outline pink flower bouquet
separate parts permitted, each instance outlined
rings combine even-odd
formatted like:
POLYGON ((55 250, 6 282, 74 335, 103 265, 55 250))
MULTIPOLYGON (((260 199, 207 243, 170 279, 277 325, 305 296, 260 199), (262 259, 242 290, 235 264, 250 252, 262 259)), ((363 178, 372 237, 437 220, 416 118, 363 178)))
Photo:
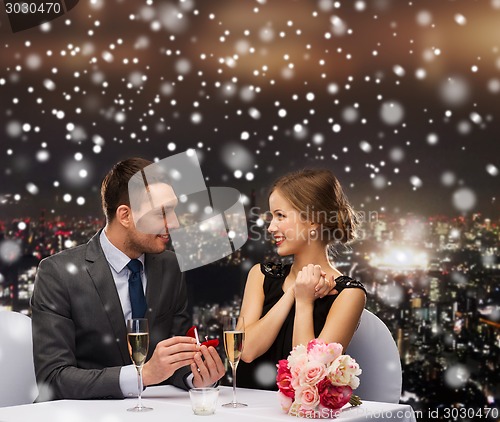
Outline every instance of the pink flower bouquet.
POLYGON ((338 416, 343 406, 348 403, 354 406, 361 404, 360 398, 351 392, 360 385, 358 376, 362 372, 355 360, 348 355, 342 355, 342 346, 338 343, 326 343, 318 338, 309 342, 307 346, 299 345, 292 350, 287 360, 280 360, 278 364, 277 383, 282 409, 290 415, 309 418, 332 418, 338 416))

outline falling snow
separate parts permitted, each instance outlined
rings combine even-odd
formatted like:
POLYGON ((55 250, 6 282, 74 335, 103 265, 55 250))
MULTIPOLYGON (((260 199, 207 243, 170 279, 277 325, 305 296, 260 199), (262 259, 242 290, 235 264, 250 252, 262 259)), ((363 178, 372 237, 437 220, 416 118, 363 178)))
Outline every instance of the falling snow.
MULTIPOLYGON (((37 200, 60 213, 68 203, 87 211, 95 209, 98 190, 104 171, 116 158, 131 155, 159 158, 191 148, 197 148, 207 178, 216 183, 232 180, 244 191, 264 187, 271 179, 288 170, 306 166, 330 166, 341 174, 356 207, 367 197, 377 197, 378 205, 396 210, 416 197, 438 194, 431 187, 441 186, 439 198, 448 197, 447 210, 468 212, 489 202, 493 193, 485 184, 498 174, 499 165, 487 151, 498 130, 496 98, 500 92, 500 57, 497 44, 481 35, 488 24, 477 20, 479 13, 487 17, 500 9, 496 1, 481 7, 464 6, 458 9, 395 3, 358 1, 347 3, 322 0, 315 2, 258 2, 254 3, 182 1, 178 3, 123 1, 118 9, 101 0, 95 0, 74 8, 78 18, 53 20, 36 30, 4 34, 0 62, 0 91, 3 119, 2 182, 0 192, 4 204, 33 206, 37 200), (469 185, 466 196, 456 184, 469 185), (474 165, 461 165, 473 156, 474 165), (374 35, 366 38, 366 27, 374 35)), ((419 204, 446 204, 422 199, 419 204)))
POLYGON ((457 210, 462 211, 468 211, 472 209, 475 205, 477 200, 476 195, 472 189, 468 188, 461 188, 456 190, 453 194, 453 204, 457 210))
POLYGON ((460 364, 456 364, 449 367, 445 372, 444 378, 446 385, 452 388, 460 388, 464 386, 468 381, 470 376, 470 372, 467 366, 460 364))

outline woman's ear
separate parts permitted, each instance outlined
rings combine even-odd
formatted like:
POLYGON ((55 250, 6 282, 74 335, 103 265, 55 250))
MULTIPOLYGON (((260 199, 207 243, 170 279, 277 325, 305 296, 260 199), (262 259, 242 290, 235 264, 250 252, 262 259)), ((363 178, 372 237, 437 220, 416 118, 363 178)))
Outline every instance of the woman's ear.
POLYGON ((310 222, 309 221, 310 229, 311 230, 315 230, 317 231, 319 229, 320 225, 318 223, 310 222))
POLYGON ((132 220, 132 215, 130 207, 126 205, 121 205, 117 208, 116 213, 116 218, 119 223, 123 226, 127 228, 131 226, 132 220))

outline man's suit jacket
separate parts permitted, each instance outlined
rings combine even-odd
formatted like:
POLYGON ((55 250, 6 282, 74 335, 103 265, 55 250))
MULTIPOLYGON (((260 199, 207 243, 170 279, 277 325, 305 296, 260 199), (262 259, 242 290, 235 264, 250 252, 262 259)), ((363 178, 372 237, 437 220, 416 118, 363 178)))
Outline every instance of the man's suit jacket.
MULTIPOLYGON (((112 274, 99 242, 100 231, 86 244, 59 253, 41 261, 37 272, 31 304, 35 371, 38 384, 48 386, 53 399, 124 398, 119 384, 120 367, 131 364, 127 343, 127 333, 121 305, 112 274)), ((184 335, 189 327, 186 286, 174 253, 168 251, 158 254, 145 254, 145 268, 147 279, 146 297, 148 308, 145 317, 149 320, 150 332, 149 358, 158 342, 174 335, 184 335)), ((167 382, 185 389, 184 377, 189 371, 189 366, 178 370, 167 382)))

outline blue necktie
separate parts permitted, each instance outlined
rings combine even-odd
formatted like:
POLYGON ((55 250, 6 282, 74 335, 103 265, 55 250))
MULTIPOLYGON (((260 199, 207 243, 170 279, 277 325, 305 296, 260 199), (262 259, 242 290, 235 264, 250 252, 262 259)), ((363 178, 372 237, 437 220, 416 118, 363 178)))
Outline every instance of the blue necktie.
POLYGON ((141 278, 142 263, 137 259, 132 259, 127 265, 130 271, 129 278, 129 291, 130 299, 132 310, 132 318, 143 318, 146 312, 147 306, 146 300, 144 294, 141 278))

